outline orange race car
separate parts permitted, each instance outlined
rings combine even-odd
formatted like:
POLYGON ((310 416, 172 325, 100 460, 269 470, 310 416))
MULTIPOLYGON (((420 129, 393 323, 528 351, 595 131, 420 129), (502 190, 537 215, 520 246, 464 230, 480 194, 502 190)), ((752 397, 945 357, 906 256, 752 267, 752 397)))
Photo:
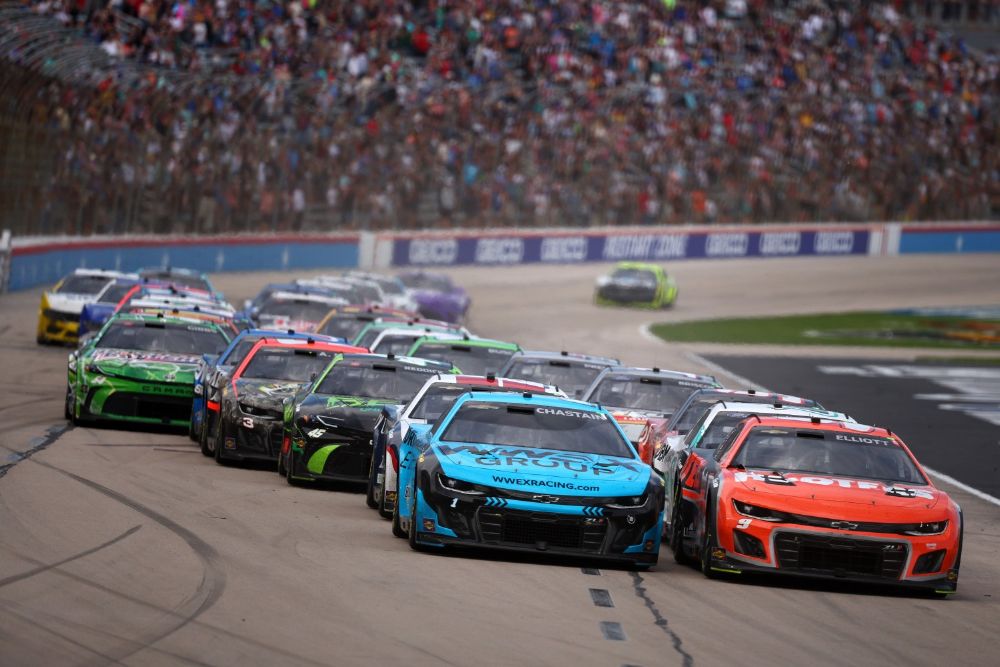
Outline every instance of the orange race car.
POLYGON ((905 444, 892 432, 879 428, 816 418, 807 421, 753 416, 743 421, 716 449, 690 449, 675 489, 666 489, 667 538, 678 562, 697 561, 707 577, 722 573, 765 572, 908 586, 943 595, 956 592, 961 554, 963 523, 961 509, 948 495, 933 486, 905 444))

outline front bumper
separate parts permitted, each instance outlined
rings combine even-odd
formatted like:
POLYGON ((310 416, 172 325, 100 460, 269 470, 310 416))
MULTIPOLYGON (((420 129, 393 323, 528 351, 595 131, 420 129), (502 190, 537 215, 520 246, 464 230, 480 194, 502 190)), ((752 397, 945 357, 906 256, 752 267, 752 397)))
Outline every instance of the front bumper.
POLYGON ((952 526, 943 534, 928 536, 915 536, 835 530, 812 530, 800 525, 761 526, 762 521, 755 521, 743 531, 733 525, 719 533, 717 546, 708 555, 709 566, 715 571, 732 573, 755 572, 791 575, 801 577, 900 586, 951 594, 957 590, 960 556, 959 528, 952 526))
MULTIPOLYGON (((428 546, 457 545, 515 552, 544 553, 568 556, 578 556, 643 564, 653 564, 657 562, 662 529, 662 510, 652 501, 638 510, 613 510, 609 508, 558 504, 548 504, 494 497, 458 498, 445 492, 436 493, 434 489, 419 488, 411 520, 415 521, 417 543, 428 546)), ((401 502, 410 503, 405 497, 401 502)))
POLYGON ((283 419, 278 416, 260 416, 250 415, 236 409, 235 412, 225 414, 220 418, 225 419, 222 442, 215 444, 220 448, 220 457, 229 460, 255 460, 276 462, 280 451, 283 432, 283 419))
POLYGON ((165 383, 145 380, 141 381, 89 373, 85 378, 85 384, 78 390, 82 400, 79 406, 79 418, 84 419, 108 420, 174 426, 189 426, 193 393, 191 385, 165 383))
POLYGON ((75 313, 66 313, 47 309, 40 312, 37 329, 37 342, 51 343, 76 344, 78 340, 79 330, 79 315, 75 313))
POLYGON ((305 481, 366 482, 369 477, 372 454, 372 433, 342 431, 328 428, 322 438, 312 438, 307 434, 296 434, 291 443, 287 463, 289 474, 294 480, 305 481))
POLYGON ((669 304, 671 300, 665 295, 661 295, 659 289, 644 287, 624 287, 609 285, 598 288, 595 294, 595 300, 598 305, 612 305, 645 308, 659 308, 669 304))

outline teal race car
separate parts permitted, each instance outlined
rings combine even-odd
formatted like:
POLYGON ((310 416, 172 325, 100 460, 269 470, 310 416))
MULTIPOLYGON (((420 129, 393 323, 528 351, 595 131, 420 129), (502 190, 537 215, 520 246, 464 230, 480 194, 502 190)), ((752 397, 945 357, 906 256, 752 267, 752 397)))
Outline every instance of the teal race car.
POLYGON ((660 265, 640 262, 620 262, 615 267, 611 274, 599 277, 596 284, 595 301, 598 305, 615 305, 659 309, 670 307, 675 303, 678 293, 676 282, 660 265))
POLYGON ((230 342, 226 329, 213 322, 153 314, 121 314, 110 319, 92 340, 69 356, 64 415, 73 422, 110 421, 188 427, 194 395, 194 380, 202 355, 219 353, 230 342))

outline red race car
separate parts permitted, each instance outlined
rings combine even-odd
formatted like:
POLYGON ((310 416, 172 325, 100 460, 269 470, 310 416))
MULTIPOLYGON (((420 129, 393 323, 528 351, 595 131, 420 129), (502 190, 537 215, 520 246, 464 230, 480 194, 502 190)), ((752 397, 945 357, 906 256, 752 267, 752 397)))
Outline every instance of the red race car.
POLYGON ((807 421, 752 416, 741 423, 716 449, 690 449, 675 490, 667 489, 666 515, 671 521, 665 532, 677 562, 697 561, 707 577, 722 573, 765 572, 908 586, 943 595, 957 591, 963 528, 961 508, 943 492, 933 486, 905 444, 892 432, 879 428, 815 418, 807 421))

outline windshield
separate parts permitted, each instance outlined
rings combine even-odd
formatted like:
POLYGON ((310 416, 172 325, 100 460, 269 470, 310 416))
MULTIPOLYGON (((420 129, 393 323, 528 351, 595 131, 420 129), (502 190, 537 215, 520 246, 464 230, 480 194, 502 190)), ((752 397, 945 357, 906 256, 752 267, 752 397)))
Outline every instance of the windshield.
POLYGON ((508 377, 524 379, 557 386, 571 396, 581 396, 604 367, 595 364, 572 363, 564 360, 516 359, 504 374, 508 377))
POLYGON ((652 411, 670 414, 680 406, 692 392, 705 386, 694 382, 654 377, 609 375, 596 387, 587 400, 596 403, 617 408, 652 411))
POLYGON ((378 278, 377 281, 384 294, 399 295, 404 294, 405 292, 403 285, 397 278, 378 278))
POLYGON ((317 331, 319 333, 331 336, 343 338, 348 341, 353 340, 364 327, 371 323, 372 319, 360 319, 355 315, 334 315, 328 319, 324 325, 317 331))
POLYGON ((283 318, 292 321, 318 322, 323 319, 332 307, 328 304, 315 301, 279 298, 281 299, 270 298, 261 306, 258 316, 260 318, 283 318))
POLYGON ((307 382, 323 370, 335 354, 328 351, 288 348, 264 347, 259 349, 249 361, 243 372, 241 377, 247 379, 268 379, 307 382))
POLYGON ((633 458, 633 450, 604 413, 563 408, 495 403, 470 402, 463 405, 448 424, 441 439, 450 442, 469 442, 503 446, 535 448, 633 458))
POLYGON ((613 272, 612 277, 613 281, 629 282, 652 285, 656 285, 656 275, 651 271, 643 269, 619 269, 613 272))
POLYGON ((718 412, 701 437, 697 439, 697 434, 701 429, 700 425, 692 429, 689 434, 686 442, 686 446, 708 449, 715 449, 724 441, 737 425, 751 414, 746 412, 718 412))
POLYGON ((427 274, 410 274, 400 276, 400 279, 405 286, 412 289, 442 292, 450 292, 452 288, 449 280, 443 276, 427 274))
POLYGON ((835 476, 856 477, 923 485, 927 482, 904 449, 891 439, 861 434, 785 428, 760 427, 752 429, 732 462, 748 468, 772 471, 805 472, 835 476))
POLYGON ((418 334, 397 334, 385 335, 381 339, 375 346, 371 348, 373 352, 384 354, 394 354, 398 356, 406 355, 416 338, 420 337, 422 333, 418 334))
POLYGON ((413 408, 409 416, 413 419, 422 419, 430 422, 434 422, 451 407, 457 397, 465 393, 473 391, 480 393, 508 392, 512 389, 491 385, 482 386, 474 385, 449 383, 436 385, 429 388, 417 404, 413 408))
POLYGON ((187 287, 207 291, 211 291, 211 285, 202 277, 195 275, 173 274, 166 272, 142 272, 142 277, 171 283, 175 285, 187 287))
POLYGON ((236 366, 242 362, 242 361, 254 346, 263 336, 248 336, 243 338, 232 348, 226 357, 220 358, 219 363, 236 366))
POLYGON ((229 342, 221 332, 211 327, 153 322, 117 322, 109 326, 96 344, 98 348, 111 348, 151 352, 193 355, 218 354, 229 342))
POLYGON ((124 298, 127 293, 132 289, 133 285, 127 284, 116 284, 108 287, 103 293, 99 299, 99 303, 112 304, 116 304, 124 298))
POLYGON ((334 366, 320 384, 315 393, 342 396, 352 396, 389 399, 399 403, 408 403, 432 374, 439 370, 408 366, 403 366, 367 361, 358 361, 344 360, 334 366))
POLYGON ((57 293, 91 295, 96 295, 109 283, 110 279, 104 276, 92 276, 74 275, 66 278, 55 292, 57 293))
POLYGON ((484 376, 491 373, 496 374, 506 363, 515 352, 514 350, 485 346, 472 346, 458 343, 435 343, 423 344, 411 352, 410 356, 447 362, 460 369, 464 374, 484 376))

